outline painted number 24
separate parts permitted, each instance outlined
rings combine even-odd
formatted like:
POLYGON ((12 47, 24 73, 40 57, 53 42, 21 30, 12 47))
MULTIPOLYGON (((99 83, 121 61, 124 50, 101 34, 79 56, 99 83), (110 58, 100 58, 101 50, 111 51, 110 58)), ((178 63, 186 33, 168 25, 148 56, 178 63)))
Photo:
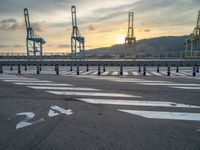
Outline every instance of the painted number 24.
MULTIPOLYGON (((33 121, 34 116, 35 118, 35 113, 31 112, 23 112, 21 113, 17 113, 16 116, 25 116, 25 118, 18 123, 17 122, 16 129, 18 129, 33 125, 37 123, 38 123, 46 121, 42 118, 41 118, 37 120, 33 121)), ((72 115, 73 113, 71 109, 66 110, 60 107, 55 105, 56 106, 51 106, 49 111, 48 113, 48 117, 53 117, 57 116, 61 114, 68 115, 72 115)))

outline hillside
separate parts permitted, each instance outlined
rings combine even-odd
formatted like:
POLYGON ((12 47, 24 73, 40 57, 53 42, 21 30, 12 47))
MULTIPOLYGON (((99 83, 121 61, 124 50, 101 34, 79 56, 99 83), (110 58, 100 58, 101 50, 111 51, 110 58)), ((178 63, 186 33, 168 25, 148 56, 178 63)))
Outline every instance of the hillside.
MULTIPOLYGON (((174 51, 183 51, 185 50, 185 46, 184 43, 187 36, 167 36, 163 37, 160 37, 148 39, 145 39, 137 41, 137 50, 140 52, 162 52, 167 51, 165 52, 174 51)), ((132 52, 135 50, 131 47, 125 47, 124 45, 120 45, 114 45, 110 47, 108 47, 93 49, 92 49, 87 52, 94 53, 119 53, 128 52, 132 52)))

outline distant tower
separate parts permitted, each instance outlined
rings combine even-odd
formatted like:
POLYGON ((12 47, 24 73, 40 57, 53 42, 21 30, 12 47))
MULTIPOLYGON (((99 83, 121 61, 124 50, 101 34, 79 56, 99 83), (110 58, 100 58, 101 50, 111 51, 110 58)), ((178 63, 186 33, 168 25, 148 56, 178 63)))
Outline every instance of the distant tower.
POLYGON ((37 53, 39 54, 40 58, 42 58, 43 48, 43 44, 45 44, 45 40, 44 42, 43 38, 39 37, 37 33, 34 32, 33 28, 32 28, 30 23, 28 9, 26 8, 25 7, 24 12, 25 22, 27 34, 26 39, 26 41, 27 55, 29 59, 29 56, 34 56, 35 59, 37 55, 37 53))
POLYGON ((84 37, 80 34, 77 24, 76 11, 76 7, 74 6, 71 7, 72 19, 72 26, 73 30, 72 28, 71 43, 71 56, 72 58, 76 58, 77 56, 77 50, 79 53, 79 57, 82 58, 85 56, 85 41, 84 37))
POLYGON ((125 39, 125 45, 130 46, 132 46, 136 44, 136 38, 134 34, 134 26, 133 28, 134 22, 134 13, 133 12, 129 12, 128 21, 128 31, 127 35, 125 39))
POLYGON ((195 57, 195 54, 197 51, 200 52, 200 9, 198 13, 196 28, 195 26, 193 33, 192 32, 188 38, 187 38, 185 43, 186 45, 186 56, 189 57, 195 57))

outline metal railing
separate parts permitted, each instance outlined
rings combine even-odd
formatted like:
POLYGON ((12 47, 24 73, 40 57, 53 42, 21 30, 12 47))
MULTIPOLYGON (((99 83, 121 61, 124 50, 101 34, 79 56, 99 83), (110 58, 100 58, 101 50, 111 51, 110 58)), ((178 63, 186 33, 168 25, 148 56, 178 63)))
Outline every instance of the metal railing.
MULTIPOLYGON (((181 51, 183 52, 178 52, 174 51, 176 52, 143 52, 125 53, 89 53, 85 53, 85 57, 84 58, 78 57, 74 60, 87 60, 91 59, 106 60, 106 59, 113 60, 118 60, 118 59, 122 60, 127 60, 150 59, 173 59, 200 59, 200 51, 189 52, 181 51)), ((38 55, 36 58, 29 56, 28 58, 26 53, 0 53, 0 60, 2 60, 7 59, 5 60, 20 59, 41 59, 38 55)), ((42 56, 43 61, 45 59, 62 59, 60 60, 72 59, 69 53, 43 53, 43 58, 42 56)))

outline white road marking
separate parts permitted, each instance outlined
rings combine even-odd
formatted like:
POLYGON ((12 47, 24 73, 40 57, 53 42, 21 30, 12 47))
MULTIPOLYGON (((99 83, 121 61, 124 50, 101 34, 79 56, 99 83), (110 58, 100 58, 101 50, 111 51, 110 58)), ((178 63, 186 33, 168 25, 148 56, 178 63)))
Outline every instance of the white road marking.
POLYGON ((45 86, 26 86, 33 89, 39 89, 43 90, 41 89, 46 90, 67 90, 82 91, 102 91, 100 89, 88 88, 84 88, 70 87, 51 87, 47 86, 49 87, 45 86))
POLYGON ((163 107, 170 107, 187 108, 200 108, 200 106, 189 105, 185 104, 169 102, 152 101, 144 101, 122 100, 115 100, 103 99, 99 99, 83 98, 78 98, 78 100, 93 104, 101 104, 118 105, 122 105, 139 106, 146 106, 163 107))
POLYGON ((112 75, 116 75, 114 76, 118 75, 118 72, 113 72, 112 75))
POLYGON ((118 82, 122 82, 135 83, 166 83, 166 81, 153 81, 143 80, 131 79, 121 78, 122 79, 112 78, 114 79, 111 78, 108 80, 118 82))
POLYGON ((60 107, 55 105, 56 106, 51 106, 51 109, 56 110, 63 114, 68 115, 72 115, 73 113, 71 109, 66 110, 60 107))
POLYGON ((93 72, 91 71, 86 72, 82 73, 83 75, 87 75, 93 72))
POLYGON ((151 74, 147 72, 146 73, 147 76, 151 76, 151 74))
POLYGON ((191 87, 177 86, 172 86, 171 88, 185 89, 190 90, 200 90, 200 87, 191 87))
POLYGON ((128 72, 123 72, 124 77, 125 76, 128 76, 128 72))
POLYGON ((24 85, 37 86, 73 86, 75 85, 67 84, 63 84, 49 83, 25 83, 15 82, 17 83, 13 83, 19 85, 24 85))
POLYGON ((89 92, 69 92, 53 91, 48 91, 46 92, 58 95, 64 95, 68 96, 66 95, 75 96, 93 96, 108 97, 138 97, 138 98, 142 96, 129 95, 127 94, 111 93, 105 93, 89 92))
POLYGON ((96 71, 91 74, 93 75, 97 75, 98 72, 96 71))
POLYGON ((140 74, 137 72, 133 72, 131 73, 135 76, 139 76, 140 74))
POLYGON ((155 72, 151 72, 151 74, 158 76, 164 76, 162 74, 155 72))
POLYGON ((31 121, 35 116, 36 115, 32 112, 24 112, 22 113, 18 113, 15 115, 20 116, 27 116, 23 119, 25 120, 20 121, 16 126, 16 129, 18 129, 33 125, 37 123, 39 123, 45 121, 43 118, 37 119, 39 120, 31 121))
POLYGON ((159 85, 170 86, 200 86, 200 84, 180 84, 176 83, 178 84, 174 83, 141 83, 139 84, 148 85, 157 85, 161 86, 159 85))
POLYGON ((152 111, 146 111, 130 110, 123 110, 119 109, 119 111, 135 115, 147 118, 156 119, 163 119, 176 120, 193 121, 200 121, 200 113, 193 113, 177 112, 168 112, 152 111))
POLYGON ((59 113, 55 112, 55 111, 50 109, 48 113, 49 118, 50 117, 54 117, 60 115, 59 113))
POLYGON ((5 78, 0 78, 2 80, 37 80, 39 79, 32 78, 28 78, 18 77, 20 78, 15 77, 11 78, 13 77, 7 77, 9 78, 3 77, 5 78))
POLYGON ((32 80, 4 80, 2 81, 9 82, 17 82, 28 83, 26 82, 31 83, 48 83, 53 81, 46 81, 32 80))
POLYGON ((108 75, 110 73, 108 72, 103 72, 102 75, 108 75))

